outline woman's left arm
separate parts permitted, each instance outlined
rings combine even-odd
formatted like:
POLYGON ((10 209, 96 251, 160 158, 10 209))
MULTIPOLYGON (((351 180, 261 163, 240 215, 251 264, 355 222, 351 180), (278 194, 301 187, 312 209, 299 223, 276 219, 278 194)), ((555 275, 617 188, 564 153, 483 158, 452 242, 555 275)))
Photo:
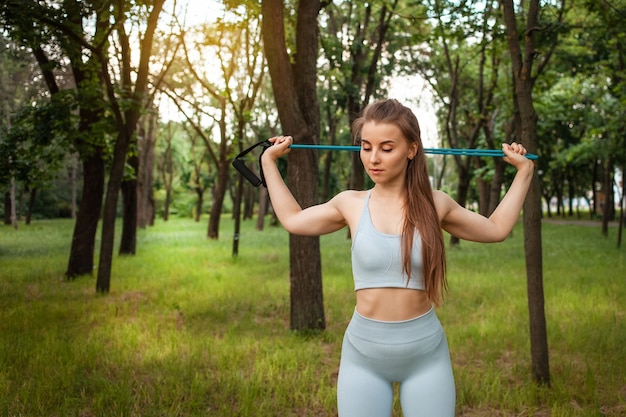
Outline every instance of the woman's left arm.
POLYGON ((508 191, 495 210, 489 218, 485 217, 466 209, 444 193, 438 192, 434 193, 435 203, 443 229, 460 239, 482 242, 498 242, 503 240, 509 235, 517 221, 533 177, 534 163, 525 157, 526 151, 524 147, 515 143, 510 144, 503 144, 504 160, 514 166, 518 171, 508 191))

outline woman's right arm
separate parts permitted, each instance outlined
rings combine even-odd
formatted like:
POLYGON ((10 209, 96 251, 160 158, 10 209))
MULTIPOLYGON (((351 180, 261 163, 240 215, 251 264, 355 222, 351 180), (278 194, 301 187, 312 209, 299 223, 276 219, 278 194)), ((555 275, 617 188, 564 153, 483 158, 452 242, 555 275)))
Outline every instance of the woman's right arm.
POLYGON ((273 209, 284 228, 292 234, 314 236, 334 232, 345 226, 346 222, 341 210, 342 194, 336 196, 328 202, 303 209, 295 199, 283 180, 276 164, 278 158, 289 153, 292 138, 288 136, 282 136, 269 139, 272 145, 266 149, 261 158, 263 172, 273 209))

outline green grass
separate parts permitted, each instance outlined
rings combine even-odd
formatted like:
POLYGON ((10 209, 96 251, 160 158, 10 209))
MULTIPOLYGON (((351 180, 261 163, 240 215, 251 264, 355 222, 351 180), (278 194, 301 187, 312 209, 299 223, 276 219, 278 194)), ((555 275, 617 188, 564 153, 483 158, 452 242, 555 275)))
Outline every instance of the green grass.
MULTIPOLYGON (((136 257, 115 257, 110 295, 95 293, 95 276, 64 281, 73 223, 65 220, 41 221, 15 231, 9 227, 0 227, 0 416, 336 416, 335 389, 342 335, 354 307, 349 256, 350 244, 344 231, 322 238, 326 331, 320 334, 300 334, 289 331, 288 236, 282 229, 268 226, 264 232, 255 231, 253 221, 244 222, 238 258, 231 257, 232 221, 223 218, 220 241, 206 240, 206 224, 185 220, 173 220, 139 232, 136 257)), ((626 249, 615 248, 615 227, 605 239, 597 227, 545 224, 543 228, 544 276, 552 387, 536 386, 530 371, 530 353, 522 229, 517 228, 513 236, 501 244, 485 245, 462 242, 461 247, 448 250, 450 292, 438 312, 449 340, 457 386, 458 416, 625 416, 626 408, 626 249)), ((402 415, 396 403, 395 416, 402 415)))

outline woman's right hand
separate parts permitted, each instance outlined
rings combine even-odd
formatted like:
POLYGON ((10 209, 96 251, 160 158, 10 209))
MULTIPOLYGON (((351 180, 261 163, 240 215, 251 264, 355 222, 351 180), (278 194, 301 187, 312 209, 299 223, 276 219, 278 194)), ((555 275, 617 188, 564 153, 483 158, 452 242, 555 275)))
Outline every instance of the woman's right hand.
POLYGON ((267 140, 273 145, 265 149, 263 156, 265 158, 269 158, 274 161, 283 156, 288 154, 291 150, 290 146, 293 142, 293 138, 290 136, 276 136, 267 140))

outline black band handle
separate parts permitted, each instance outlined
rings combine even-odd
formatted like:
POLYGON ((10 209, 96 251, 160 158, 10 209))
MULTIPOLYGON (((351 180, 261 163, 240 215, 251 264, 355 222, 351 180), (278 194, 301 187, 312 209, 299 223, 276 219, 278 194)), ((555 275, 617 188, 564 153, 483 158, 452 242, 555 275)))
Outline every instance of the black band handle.
POLYGON ((232 163, 233 167, 249 181, 253 186, 258 187, 264 182, 244 164, 243 160, 239 159, 235 159, 232 163))
POLYGON ((263 173, 261 162, 261 157, 264 151, 270 146, 272 146, 271 142, 266 140, 257 143, 251 146, 240 153, 236 156, 232 163, 233 167, 249 181, 253 186, 258 187, 261 185, 266 186, 263 173), (260 174, 260 178, 252 171, 246 166, 243 160, 243 157, 259 146, 263 147, 259 158, 260 174))

